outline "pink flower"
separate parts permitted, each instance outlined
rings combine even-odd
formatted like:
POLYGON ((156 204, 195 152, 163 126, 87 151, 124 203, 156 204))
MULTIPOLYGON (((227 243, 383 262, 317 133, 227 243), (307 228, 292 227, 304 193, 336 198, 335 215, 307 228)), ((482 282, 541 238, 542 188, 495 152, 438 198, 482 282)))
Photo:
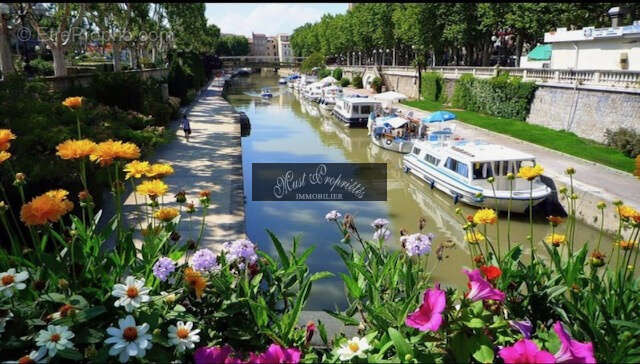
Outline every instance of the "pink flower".
POLYGON ((218 346, 214 347, 201 347, 195 351, 194 356, 194 362, 197 364, 240 364, 243 362, 237 358, 231 357, 234 351, 228 344, 223 347, 218 346))
POLYGON ((266 351, 258 356, 252 353, 248 363, 263 364, 277 364, 284 363, 297 364, 300 360, 301 353, 298 349, 292 348, 286 349, 275 343, 269 346, 266 351))
POLYGON ((505 364, 518 363, 554 363, 555 359, 553 355, 547 351, 539 350, 535 342, 523 338, 512 346, 503 348, 499 352, 500 357, 504 360, 505 364))
POLYGON ((591 342, 587 343, 583 343, 572 339, 568 333, 565 330, 561 322, 559 321, 555 323, 553 328, 560 340, 562 345, 559 351, 555 355, 556 363, 596 363, 596 362, 593 352, 593 346, 591 342))
POLYGON ((469 284, 470 290, 467 295, 467 298, 474 301, 489 299, 498 301, 502 301, 505 297, 504 293, 499 290, 494 288, 490 283, 483 278, 480 270, 478 269, 471 271, 464 269, 464 273, 468 276, 469 280, 469 284))
POLYGON ((405 321, 406 325, 417 329, 420 331, 437 331, 440 327, 443 321, 442 313, 446 306, 446 301, 445 292, 439 289, 439 285, 436 285, 433 289, 429 289, 424 292, 423 301, 422 305, 415 311, 408 316, 405 321))

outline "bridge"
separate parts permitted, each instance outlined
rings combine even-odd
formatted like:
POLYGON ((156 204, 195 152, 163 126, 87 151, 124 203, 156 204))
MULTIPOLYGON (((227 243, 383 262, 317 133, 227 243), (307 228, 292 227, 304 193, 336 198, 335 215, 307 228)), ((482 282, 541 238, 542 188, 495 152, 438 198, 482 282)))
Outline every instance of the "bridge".
POLYGON ((297 67, 307 57, 286 57, 283 59, 277 56, 222 56, 218 57, 225 67, 240 67, 242 66, 258 68, 274 68, 297 67))

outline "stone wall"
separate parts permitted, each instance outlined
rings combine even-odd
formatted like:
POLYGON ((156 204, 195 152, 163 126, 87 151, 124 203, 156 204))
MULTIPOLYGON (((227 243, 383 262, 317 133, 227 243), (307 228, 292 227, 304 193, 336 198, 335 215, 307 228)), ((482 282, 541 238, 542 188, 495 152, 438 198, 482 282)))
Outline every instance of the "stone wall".
MULTIPOLYGON (((43 77, 38 79, 38 80, 48 84, 50 88, 60 91, 68 88, 72 86, 78 86, 85 87, 90 84, 94 74, 92 73, 88 73, 84 74, 78 74, 61 77, 43 77)), ((157 68, 159 69, 137 70, 123 71, 126 73, 134 73, 139 75, 143 79, 150 79, 148 78, 161 79, 167 77, 168 73, 168 69, 164 68, 163 69, 157 68)))
POLYGON ((589 89, 582 87, 572 88, 553 86, 540 86, 536 91, 527 122, 548 127, 553 129, 570 131, 579 136, 602 142, 605 140, 604 135, 606 128, 617 129, 621 127, 631 128, 640 131, 640 93, 621 90, 603 90, 589 89))
POLYGON ((411 99, 416 99, 418 96, 417 76, 411 76, 395 74, 390 74, 383 71, 381 74, 384 84, 389 91, 395 91, 401 93, 405 95, 411 99))

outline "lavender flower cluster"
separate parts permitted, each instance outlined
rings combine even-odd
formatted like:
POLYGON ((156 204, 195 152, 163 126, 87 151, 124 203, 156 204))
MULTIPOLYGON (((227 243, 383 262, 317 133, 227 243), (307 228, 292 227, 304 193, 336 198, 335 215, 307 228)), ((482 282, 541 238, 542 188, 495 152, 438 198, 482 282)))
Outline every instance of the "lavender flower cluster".
POLYGON ((390 224, 389 220, 383 218, 379 218, 374 220, 371 225, 375 230, 373 237, 374 240, 379 241, 381 240, 386 241, 391 237, 391 232, 388 226, 390 224))
POLYGON ((171 273, 175 270, 175 264, 173 260, 167 257, 162 257, 157 260, 152 269, 154 276, 158 278, 161 281, 166 281, 171 273))
POLYGON ((232 242, 225 242, 223 245, 223 250, 226 255, 227 262, 232 263, 237 263, 238 267, 242 269, 247 264, 251 265, 257 262, 258 258, 255 245, 251 241, 244 239, 240 239, 232 242))
POLYGON ((207 272, 219 269, 219 265, 217 260, 217 256, 209 249, 200 249, 193 254, 192 260, 192 264, 193 268, 197 271, 202 271, 207 272))
POLYGON ((337 210, 333 210, 331 211, 325 215, 325 219, 328 221, 335 221, 342 216, 337 210))
POLYGON ((408 256, 421 256, 427 254, 431 252, 431 247, 434 236, 431 232, 427 235, 419 233, 414 234, 401 237, 401 241, 406 251, 408 256))

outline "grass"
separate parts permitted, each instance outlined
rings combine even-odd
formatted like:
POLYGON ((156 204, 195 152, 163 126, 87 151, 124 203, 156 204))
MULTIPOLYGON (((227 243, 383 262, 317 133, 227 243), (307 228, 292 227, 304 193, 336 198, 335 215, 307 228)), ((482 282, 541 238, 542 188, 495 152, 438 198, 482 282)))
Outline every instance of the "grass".
POLYGON ((570 132, 555 130, 541 126, 527 123, 519 120, 496 117, 479 113, 443 107, 442 103, 424 100, 422 101, 407 101, 402 103, 410 106, 429 111, 446 110, 454 112, 457 120, 485 129, 510 136, 590 161, 596 162, 622 171, 633 173, 635 166, 634 159, 628 157, 616 149, 594 141, 580 137, 570 132))

